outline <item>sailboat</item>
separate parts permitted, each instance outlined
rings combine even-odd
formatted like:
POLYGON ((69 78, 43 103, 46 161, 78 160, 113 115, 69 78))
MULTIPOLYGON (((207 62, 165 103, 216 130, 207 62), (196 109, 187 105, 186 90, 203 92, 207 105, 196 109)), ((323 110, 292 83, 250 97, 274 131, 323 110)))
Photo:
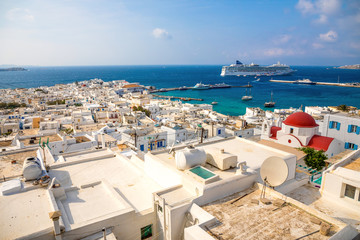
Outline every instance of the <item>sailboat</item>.
POLYGON ((264 106, 267 107, 274 107, 276 103, 273 101, 273 92, 271 92, 271 101, 269 102, 265 102, 264 106))
POLYGON ((243 96, 242 99, 244 101, 252 100, 253 98, 251 95, 251 90, 250 88, 250 93, 248 96, 247 90, 249 89, 246 89, 246 95, 243 96))

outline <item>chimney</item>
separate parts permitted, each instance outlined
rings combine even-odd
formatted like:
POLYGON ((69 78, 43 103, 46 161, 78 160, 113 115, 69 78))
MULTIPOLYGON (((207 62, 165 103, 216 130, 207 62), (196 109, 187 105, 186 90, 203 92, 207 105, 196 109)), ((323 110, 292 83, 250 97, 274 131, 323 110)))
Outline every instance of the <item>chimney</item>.
POLYGON ((62 240, 61 232, 60 227, 59 219, 61 215, 61 212, 59 211, 53 211, 55 212, 50 212, 49 215, 50 219, 52 219, 54 224, 54 231, 55 239, 58 240, 62 240))
POLYGON ((105 134, 101 134, 102 147, 104 150, 106 146, 105 145, 105 134))

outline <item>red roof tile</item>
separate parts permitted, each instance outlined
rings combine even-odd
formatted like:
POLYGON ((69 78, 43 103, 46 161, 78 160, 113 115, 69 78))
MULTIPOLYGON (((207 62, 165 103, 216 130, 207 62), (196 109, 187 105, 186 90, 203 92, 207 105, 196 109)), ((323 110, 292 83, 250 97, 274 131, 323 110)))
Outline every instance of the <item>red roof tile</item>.
POLYGON ((281 127, 278 127, 274 126, 272 127, 271 128, 271 137, 269 138, 276 139, 277 139, 277 133, 280 129, 281 131, 281 127))
POLYGON ((327 151, 329 146, 334 139, 334 138, 327 137, 316 135, 314 135, 310 141, 308 145, 308 147, 314 148, 316 150, 322 150, 327 151))

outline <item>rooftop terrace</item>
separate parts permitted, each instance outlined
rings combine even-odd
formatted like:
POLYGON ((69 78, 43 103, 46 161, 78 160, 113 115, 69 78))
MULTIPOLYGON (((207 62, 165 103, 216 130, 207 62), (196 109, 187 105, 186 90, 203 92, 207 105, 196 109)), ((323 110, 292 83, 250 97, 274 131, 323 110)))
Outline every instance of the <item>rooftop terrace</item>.
MULTIPOLYGON (((330 236, 324 236, 319 233, 319 226, 310 220, 314 217, 307 212, 299 208, 292 204, 287 203, 282 207, 277 207, 272 204, 267 205, 260 203, 252 203, 252 199, 259 199, 261 191, 258 189, 249 189, 246 191, 240 192, 226 198, 216 201, 204 206, 203 209, 217 218, 217 223, 209 228, 209 232, 218 236, 222 239, 271 239, 298 239, 307 235, 306 239, 328 239, 330 236), (235 202, 233 201, 244 195, 246 196, 235 202)), ((335 234, 338 230, 338 226, 333 226, 330 231, 330 235, 335 234)), ((277 198, 267 193, 266 197, 273 201, 277 198)))
POLYGON ((344 168, 350 169, 352 170, 359 171, 360 173, 360 158, 357 158, 357 159, 344 166, 344 168))
MULTIPOLYGON (((20 142, 24 143, 25 146, 34 145, 39 144, 40 137, 36 137, 36 139, 26 138, 28 139, 20 139, 20 142), (30 144, 30 139, 31 140, 34 140, 32 141, 31 142, 30 144)), ((41 136, 42 140, 43 141, 47 141, 48 138, 49 140, 49 142, 61 141, 62 139, 58 136, 60 135, 54 134, 53 135, 41 136)))
POLYGON ((36 152, 38 150, 22 150, 21 152, 17 151, 13 153, 8 154, 9 152, 2 155, 0 155, 0 169, 1 177, 5 176, 6 177, 18 176, 22 174, 22 169, 24 160, 28 157, 33 157, 37 155, 36 152))

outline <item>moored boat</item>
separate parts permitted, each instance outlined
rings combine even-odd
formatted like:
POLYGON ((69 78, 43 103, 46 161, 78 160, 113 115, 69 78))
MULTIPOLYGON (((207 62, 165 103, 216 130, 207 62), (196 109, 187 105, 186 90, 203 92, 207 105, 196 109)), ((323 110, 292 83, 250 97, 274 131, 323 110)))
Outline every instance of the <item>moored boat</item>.
POLYGON ((270 108, 275 106, 276 102, 273 101, 273 92, 271 92, 271 101, 270 102, 266 102, 264 103, 264 107, 266 107, 270 108))
POLYGON ((250 88, 250 93, 248 96, 247 90, 246 88, 246 95, 244 95, 241 99, 244 101, 248 101, 253 99, 253 97, 251 95, 251 90, 250 88))
POLYGON ((210 87, 210 85, 206 84, 202 84, 201 82, 199 83, 198 83, 191 89, 196 90, 203 90, 211 88, 210 87))
POLYGON ((297 80, 292 83, 295 84, 299 84, 310 85, 314 85, 317 83, 315 82, 314 82, 309 79, 303 79, 301 80, 297 80))

